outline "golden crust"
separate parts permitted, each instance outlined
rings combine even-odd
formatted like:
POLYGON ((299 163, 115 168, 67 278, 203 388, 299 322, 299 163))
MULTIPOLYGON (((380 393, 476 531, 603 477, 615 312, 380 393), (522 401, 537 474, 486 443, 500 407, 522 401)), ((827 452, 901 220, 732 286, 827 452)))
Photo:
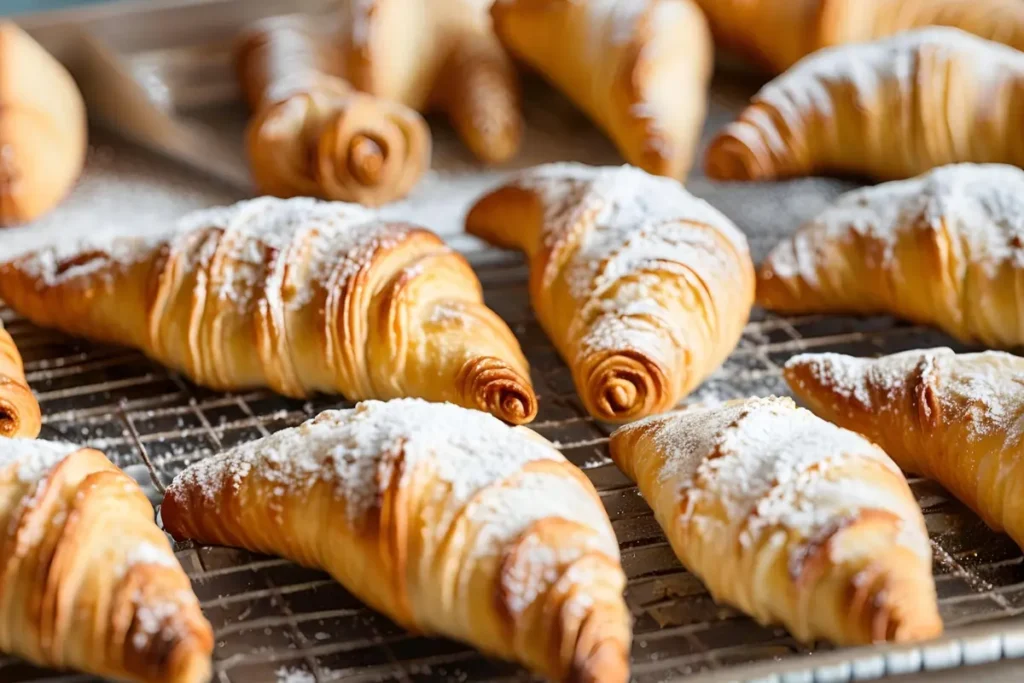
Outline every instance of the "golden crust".
POLYGON ((753 267, 743 235, 724 216, 684 191, 674 180, 652 176, 634 168, 595 168, 572 164, 541 166, 523 173, 479 200, 467 216, 467 232, 499 246, 524 249, 530 262, 530 296, 537 318, 572 370, 577 390, 587 411, 602 421, 623 422, 670 409, 719 365, 738 341, 753 300, 753 267))
POLYGON ((418 114, 403 105, 357 92, 341 77, 341 54, 303 18, 285 16, 264 20, 250 27, 239 41, 236 59, 240 81, 253 114, 246 131, 246 144, 255 181, 262 192, 280 197, 311 196, 376 206, 406 196, 430 164, 431 142, 428 126, 418 114))
POLYGON ((16 346, 0 320, 0 437, 10 437, 33 438, 38 435, 41 425, 41 413, 38 403, 26 381, 21 357, 16 346))
POLYGON ((0 22, 0 228, 32 220, 53 208, 68 192, 79 176, 85 159, 87 134, 84 101, 69 73, 47 52, 12 22, 0 22))
POLYGON ((6 530, 0 540, 0 649, 43 666, 78 669, 96 675, 148 683, 202 683, 209 679, 213 635, 166 538, 153 521, 153 509, 138 486, 97 451, 43 441, 26 442, 0 442, 0 528, 6 530))
POLYGON ((706 113, 706 92, 712 69, 712 41, 703 15, 690 0, 622 0, 616 4, 557 0, 543 4, 530 0, 507 0, 493 4, 491 11, 498 34, 510 51, 554 83, 608 134, 628 162, 653 174, 684 178, 690 170, 706 113), (638 13, 633 4, 644 6, 638 13))
POLYGON ((907 642, 931 638, 943 631, 930 570, 931 553, 924 521, 906 481, 886 455, 867 440, 833 426, 796 407, 790 399, 768 398, 735 401, 717 408, 691 410, 622 427, 611 436, 611 458, 638 485, 682 563, 704 581, 715 599, 738 608, 765 624, 782 624, 802 641, 826 639, 843 646, 885 641, 907 642))
POLYGON ((38 324, 95 339, 132 346, 203 385, 223 391, 266 386, 287 396, 304 397, 316 392, 337 393, 353 399, 417 396, 490 411, 511 423, 529 422, 536 416, 537 404, 525 359, 510 328, 483 303, 481 285, 467 262, 430 231, 403 224, 379 222, 372 214, 350 205, 264 198, 186 218, 193 224, 163 239, 133 249, 124 241, 70 255, 46 250, 0 265, 0 297, 38 324), (251 230, 249 226, 262 226, 266 233, 251 230))
POLYGON ((622 683, 628 678, 630 621, 622 593, 625 583, 614 535, 600 499, 589 480, 539 436, 521 427, 511 428, 475 411, 411 400, 365 402, 352 411, 328 411, 299 427, 196 464, 181 474, 167 490, 161 513, 166 527, 176 537, 245 547, 327 570, 354 595, 411 631, 457 638, 493 655, 518 661, 552 680, 622 683))

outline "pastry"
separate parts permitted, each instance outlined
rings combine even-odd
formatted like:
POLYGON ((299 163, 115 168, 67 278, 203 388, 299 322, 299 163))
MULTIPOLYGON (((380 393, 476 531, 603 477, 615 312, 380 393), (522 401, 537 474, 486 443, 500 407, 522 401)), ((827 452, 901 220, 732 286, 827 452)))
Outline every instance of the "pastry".
POLYGON ((912 642, 936 636, 943 631, 931 571, 931 551, 923 517, 901 472, 880 448, 858 435, 829 424, 785 398, 770 397, 735 401, 715 408, 697 408, 624 426, 611 436, 611 458, 638 486, 683 564, 705 582, 712 596, 745 612, 764 624, 782 624, 802 642, 824 639, 843 646, 882 641, 912 642))
POLYGON ((100 676, 142 683, 203 683, 209 679, 213 637, 211 627, 203 617, 189 581, 175 557, 165 534, 155 525, 153 509, 140 487, 99 452, 63 443, 21 439, 0 439, 0 582, 0 650, 49 668, 76 669, 100 676))
POLYGON ((760 90, 745 111, 714 138, 706 154, 707 175, 719 180, 765 180, 823 174, 856 175, 882 180, 907 178, 953 162, 993 162, 1024 165, 1024 145, 1020 141, 1017 111, 1024 111, 1024 53, 951 28, 922 29, 873 42, 829 48, 812 54, 760 90))
POLYGON ((266 386, 289 397, 305 397, 314 392, 337 393, 351 399, 417 396, 487 410, 515 424, 532 420, 538 409, 526 362, 508 325, 483 304, 481 285, 467 262, 430 231, 406 224, 382 222, 371 212, 355 205, 300 198, 285 200, 267 197, 186 215, 169 234, 153 238, 128 237, 53 246, 0 265, 0 298, 34 323, 88 338, 131 346, 202 385, 227 391, 266 386))
POLYGON ((1009 347, 1024 343, 1024 298, 1017 299, 1024 286, 1024 171, 1010 166, 962 164, 941 168, 914 179, 851 191, 776 247, 762 264, 758 285, 758 300, 765 308, 786 314, 821 313, 893 314, 919 323, 932 324, 963 340, 977 340, 991 346, 1009 347))
POLYGON ((930 25, 950 26, 1024 50, 1024 6, 1017 0, 695 0, 707 14, 716 38, 725 46, 738 51, 774 72, 782 72, 811 52, 827 46, 867 41, 930 25))
POLYGON ((1024 499, 1020 495, 1024 482, 1024 461, 1019 456, 1019 424, 1024 411, 1024 359, 1002 352, 956 354, 947 348, 908 351, 876 359, 855 358, 839 354, 802 354, 791 359, 785 366, 785 377, 795 394, 818 414, 832 422, 861 433, 885 449, 902 469, 938 481, 997 531, 1006 531, 1019 544, 1024 546, 1024 499))
POLYGON ((267 19, 249 28, 240 39, 237 60, 240 81, 253 115, 246 132, 246 145, 254 178, 262 192, 280 197, 313 196, 376 206, 399 198, 408 193, 430 165, 431 143, 428 126, 418 114, 403 105, 355 91, 340 75, 344 65, 337 49, 302 17, 286 16, 267 19))
POLYGON ((553 0, 545 3, 534 0, 497 0, 491 10, 498 35, 511 52, 553 82, 609 135, 629 163, 654 174, 684 178, 692 165, 707 109, 707 90, 713 65, 711 37, 702 12, 689 0, 553 0))
POLYGON ((4 20, 0 25, 0 228, 33 220, 51 209, 68 193, 80 174, 85 160, 87 137, 85 106, 80 92, 66 69, 14 23, 4 20))
POLYGON ((327 411, 299 426, 196 463, 179 475, 167 490, 161 512, 166 529, 176 537, 243 547, 262 553, 278 554, 311 567, 324 568, 357 597, 411 631, 459 639, 495 656, 517 661, 553 680, 626 683, 631 623, 622 594, 625 584, 616 539, 602 503, 589 480, 542 437, 523 427, 512 428, 485 414, 448 405, 403 398, 389 402, 367 401, 350 410, 327 411))
POLYGON ((518 150, 523 127, 518 80, 514 65, 495 35, 487 10, 492 0, 358 0, 341 4, 342 28, 337 41, 346 62, 346 74, 354 86, 373 95, 402 103, 418 111, 442 111, 470 150, 481 160, 488 163, 499 163, 512 157, 518 150))
POLYGON ((712 372, 735 347, 750 313, 754 291, 754 272, 745 237, 722 213, 690 194, 675 180, 650 175, 633 167, 598 168, 574 164, 550 164, 525 171, 477 202, 467 217, 467 232, 502 247, 523 249, 530 263, 529 295, 539 321, 571 369, 578 392, 586 409, 597 419, 621 422, 668 410, 712 372))
POLYGON ((18 437, 33 438, 38 435, 41 427, 41 417, 40 408, 36 399, 27 384, 21 357, 13 340, 0 321, 0 437, 18 437))

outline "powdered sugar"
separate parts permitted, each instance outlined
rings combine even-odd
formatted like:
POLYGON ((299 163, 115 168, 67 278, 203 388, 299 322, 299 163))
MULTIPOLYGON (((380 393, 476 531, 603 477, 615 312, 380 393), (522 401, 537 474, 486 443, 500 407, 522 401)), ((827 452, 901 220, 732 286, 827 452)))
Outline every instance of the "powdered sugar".
POLYGON ((938 239, 948 240, 952 248, 949 261, 960 266, 956 276, 961 280, 971 268, 977 268, 990 278, 1005 264, 1024 269, 1024 171, 1015 167, 997 164, 957 164, 939 168, 917 178, 887 183, 847 193, 772 252, 768 260, 775 274, 783 278, 800 277, 813 286, 819 283, 819 255, 830 244, 845 244, 857 240, 863 252, 866 266, 877 269, 892 267, 900 241, 916 240, 918 231, 925 228, 944 234, 938 239))
POLYGON ((68 443, 16 438, 0 439, 0 470, 5 470, 13 464, 17 465, 17 477, 22 483, 33 484, 43 479, 53 466, 81 447, 68 443))
POLYGON ((296 428, 288 429, 195 464, 177 477, 171 488, 200 486, 208 500, 216 501, 221 485, 239 486, 252 473, 293 493, 307 490, 320 481, 331 482, 338 496, 346 501, 350 524, 357 525, 395 476, 408 477, 420 465, 433 467, 436 476, 448 483, 454 506, 467 501, 477 489, 516 473, 525 463, 537 460, 561 460, 561 454, 543 440, 528 437, 487 414, 446 404, 434 404, 416 399, 400 399, 387 402, 365 401, 353 410, 327 411, 296 428), (393 471, 395 457, 404 453, 402 475, 393 471))
POLYGON ((147 542, 140 542, 131 548, 125 556, 123 567, 123 572, 137 565, 151 565, 175 568, 179 567, 178 561, 169 550, 147 542))
MULTIPOLYGON (((868 510, 890 511, 917 531, 900 535, 910 548, 924 558, 931 557, 927 537, 913 498, 897 496, 842 474, 844 462, 870 460, 900 476, 899 471, 886 454, 861 436, 821 420, 806 410, 796 408, 791 400, 773 397, 748 400, 710 409, 692 409, 676 415, 650 419, 660 425, 655 437, 659 449, 665 454, 665 462, 658 476, 659 485, 671 487, 688 502, 677 523, 702 523, 698 505, 705 502, 726 507, 725 523, 745 546, 753 546, 780 527, 796 534, 804 541, 793 544, 791 558, 798 558, 804 547, 832 526, 868 510)), ((720 523, 716 517, 706 521, 720 523)))
MULTIPOLYGON (((683 278, 697 278, 710 288, 742 279, 748 248, 744 236, 726 217, 704 201, 692 196, 675 180, 653 176, 630 166, 597 168, 571 163, 542 165, 523 174, 517 182, 540 193, 548 212, 542 241, 548 249, 563 250, 578 245, 567 263, 553 258, 544 279, 549 283, 563 272, 573 297, 581 303, 578 323, 589 326, 583 342, 589 348, 638 348, 658 358, 670 352, 659 329, 679 329, 669 308, 661 304, 651 288, 659 284, 666 273, 683 278)), ((681 339, 671 338, 674 349, 685 345, 681 339)))
POLYGON ((177 596, 179 600, 157 600, 146 602, 145 596, 141 593, 135 593, 134 600, 136 605, 135 618, 136 628, 132 638, 132 645, 138 650, 144 650, 152 638, 162 632, 166 627, 167 622, 173 618, 182 608, 182 601, 195 602, 195 598, 190 592, 184 591, 177 596))

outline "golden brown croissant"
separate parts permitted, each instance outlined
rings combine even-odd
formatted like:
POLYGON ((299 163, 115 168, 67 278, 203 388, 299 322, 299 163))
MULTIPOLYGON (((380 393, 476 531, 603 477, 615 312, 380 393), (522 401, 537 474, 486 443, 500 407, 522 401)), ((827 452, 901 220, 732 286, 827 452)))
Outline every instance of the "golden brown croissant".
POLYGON ((175 557, 165 534, 155 525, 153 509, 142 490, 100 452, 63 443, 21 439, 0 439, 0 586, 0 650, 44 666, 77 669, 101 676, 146 683, 202 683, 209 679, 213 635, 186 576, 175 557))
POLYGON ((930 25, 940 25, 958 28, 990 40, 1004 43, 1017 49, 1024 49, 1024 6, 1017 0, 695 0, 707 14, 716 38, 724 45, 743 53, 774 72, 782 72, 807 55, 823 47, 848 43, 863 42, 930 25))
POLYGON ((877 359, 864 359, 835 354, 802 354, 791 359, 785 366, 785 377, 796 395, 822 417, 861 433, 887 450, 902 469, 936 480, 977 513, 994 529, 1008 532, 1018 544, 1024 545, 1024 462, 1019 457, 1019 425, 1024 414, 1024 359, 1002 352, 956 354, 947 348, 909 351, 877 359))
POLYGON ((186 215, 172 233, 150 240, 127 238, 49 248, 0 265, 0 298, 37 324, 90 338, 135 347, 200 384, 223 391, 266 386, 288 396, 303 397, 315 392, 339 393, 351 399, 417 396, 487 410, 515 424, 533 420, 537 407, 525 360, 511 330, 483 302, 480 284, 468 263, 430 231, 405 224, 385 223, 360 206, 301 198, 284 200, 267 197, 186 215))
POLYGON ((1018 113, 1024 111, 1024 53, 951 28, 927 28, 870 43, 829 48, 811 55, 757 92, 750 106, 712 141, 707 153, 706 170, 711 177, 724 180, 764 180, 829 173, 850 174, 883 180, 907 178, 953 162, 993 162, 1024 165, 1024 143, 1021 139, 1018 113))
POLYGON ((918 178, 885 184, 848 193, 772 251, 762 265, 758 285, 758 302, 768 309, 788 313, 889 313, 920 323, 932 324, 963 340, 979 340, 990 346, 1013 346, 1024 343, 1024 277, 1024 171, 1010 166, 962 164, 941 168, 918 178))
POLYGON ((41 427, 41 413, 38 403, 26 382, 21 356, 13 340, 0 321, 0 437, 20 437, 33 438, 38 435, 41 427))
POLYGON ((246 133, 249 161, 257 184, 263 192, 282 197, 301 195, 379 205, 406 195, 429 166, 431 151, 430 131, 421 117, 406 106, 357 92, 338 75, 343 66, 341 55, 303 17, 285 16, 263 20, 249 29, 240 40, 237 60, 241 84, 254 114, 246 133))
POLYGON ((734 401, 719 407, 694 409, 625 426, 611 436, 611 455, 616 464, 636 482, 683 564, 703 580, 716 600, 733 605, 765 624, 781 623, 800 640, 826 639, 838 644, 920 640, 940 634, 942 629, 931 571, 931 552, 923 517, 902 474, 882 450, 857 434, 835 427, 782 397, 734 401))
POLYGON ((712 69, 712 44, 707 24, 700 10, 689 0, 553 0, 545 3, 535 0, 498 0, 491 10, 498 36, 511 51, 556 84, 612 138, 628 162, 651 173, 683 179, 691 167, 706 113, 706 93, 712 69))
POLYGON ((355 87, 376 96, 399 102, 420 111, 443 111, 471 151, 484 162, 499 163, 513 156, 518 150, 523 127, 518 80, 514 65, 495 35, 488 11, 490 0, 362 0, 343 4, 340 43, 346 63, 346 75, 355 87))
POLYGON ((448 405, 406 399, 387 402, 368 401, 351 410, 325 412, 301 425, 197 463, 179 475, 168 489, 161 511, 165 526, 175 537, 245 547, 327 570, 356 596, 412 631, 454 637, 493 655, 518 661, 551 679, 598 683, 624 683, 628 676, 630 619, 622 594, 625 584, 616 539, 603 505, 589 480, 544 439, 526 428, 506 426, 489 415, 448 405))
POLYGON ((722 213, 686 192, 678 182, 629 167, 596 168, 575 164, 551 164, 530 169, 480 200, 467 217, 468 232, 503 247, 524 249, 530 262, 530 296, 539 321, 572 370, 577 389, 588 412, 603 421, 625 421, 668 410, 712 372, 735 347, 750 313, 754 290, 753 268, 744 236, 722 213))
POLYGON ((13 22, 0 22, 0 228, 32 220, 53 208, 68 192, 78 178, 85 160, 87 138, 85 106, 81 95, 70 74, 48 53, 13 22))

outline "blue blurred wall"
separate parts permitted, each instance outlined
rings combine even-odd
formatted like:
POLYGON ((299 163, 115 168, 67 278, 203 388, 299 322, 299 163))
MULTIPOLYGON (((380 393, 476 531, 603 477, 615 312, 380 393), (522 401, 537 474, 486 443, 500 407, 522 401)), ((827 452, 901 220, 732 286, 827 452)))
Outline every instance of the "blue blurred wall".
POLYGON ((101 3, 110 0, 0 0, 0 15, 7 14, 42 11, 46 10, 71 7, 77 5, 101 3))

